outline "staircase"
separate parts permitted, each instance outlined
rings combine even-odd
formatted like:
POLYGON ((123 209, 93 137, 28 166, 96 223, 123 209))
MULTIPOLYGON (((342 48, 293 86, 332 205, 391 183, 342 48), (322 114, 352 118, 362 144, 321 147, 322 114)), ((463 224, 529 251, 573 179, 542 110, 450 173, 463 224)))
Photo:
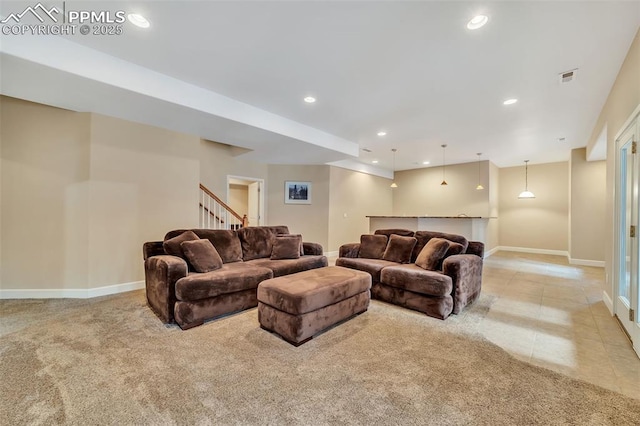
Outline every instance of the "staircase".
POLYGON ((232 209, 225 203, 208 189, 204 185, 200 184, 199 209, 199 227, 202 229, 227 229, 236 230, 249 225, 247 215, 241 216, 232 209))

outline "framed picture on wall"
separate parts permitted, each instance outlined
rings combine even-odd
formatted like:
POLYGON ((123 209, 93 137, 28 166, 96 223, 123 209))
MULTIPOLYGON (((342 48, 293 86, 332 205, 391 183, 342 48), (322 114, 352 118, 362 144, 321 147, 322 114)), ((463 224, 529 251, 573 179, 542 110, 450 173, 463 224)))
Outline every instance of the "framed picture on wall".
POLYGON ((285 181, 285 185, 284 198, 286 204, 311 204, 311 194, 312 186, 311 182, 291 181, 285 181))

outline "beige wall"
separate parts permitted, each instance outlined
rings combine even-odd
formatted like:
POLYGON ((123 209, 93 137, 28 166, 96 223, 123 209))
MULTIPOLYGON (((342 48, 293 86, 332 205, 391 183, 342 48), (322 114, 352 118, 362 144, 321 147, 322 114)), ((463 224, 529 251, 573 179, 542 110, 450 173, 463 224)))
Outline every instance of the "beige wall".
POLYGON ((329 223, 329 196, 330 170, 329 166, 291 165, 269 165, 268 170, 268 179, 266 183, 267 190, 265 200, 268 212, 268 225, 287 225, 291 233, 298 233, 303 235, 304 241, 315 242, 321 244, 326 252, 328 245, 329 223), (303 181, 312 183, 311 205, 295 204, 284 204, 284 187, 285 181, 303 181))
POLYGON ((200 138, 145 125, 94 114, 92 114, 90 169, 91 180, 90 199, 90 273, 89 288, 142 280, 144 276, 141 258, 141 248, 144 241, 161 240, 169 229, 197 227, 198 221, 198 187, 200 162, 199 157, 200 138))
POLYGON ((329 242, 326 251, 330 252, 337 251, 342 244, 359 241, 361 235, 369 233, 369 224, 368 215, 392 215, 393 191, 390 187, 391 181, 388 179, 331 166, 330 173, 329 226, 329 242))
POLYGON ((2 289, 91 289, 104 286, 144 280, 141 248, 145 241, 161 239, 169 228, 193 226, 197 225, 197 186, 199 175, 199 138, 176 133, 94 114, 77 113, 15 99, 1 97, 2 223, 2 289))
POLYGON ((482 184, 486 190, 475 190, 478 183, 478 162, 446 166, 445 174, 448 185, 440 186, 443 176, 442 167, 435 167, 395 172, 395 180, 398 185, 393 194, 393 215, 422 216, 455 216, 461 214, 465 214, 469 216, 488 216, 490 211, 489 206, 489 193, 487 189, 489 185, 489 161, 481 161, 481 168, 482 184))
POLYGON ((489 195, 489 218, 486 231, 485 252, 495 249, 500 245, 499 238, 499 221, 500 216, 499 203, 500 197, 499 188, 500 190, 499 177, 500 170, 494 163, 489 163, 489 185, 485 187, 489 195))
MULTIPOLYGON (((200 182, 210 189, 213 193, 226 202, 228 202, 227 197, 227 176, 236 176, 267 180, 268 174, 268 165, 244 160, 237 157, 238 149, 230 146, 202 139, 200 143, 200 182)), ((265 223, 269 223, 268 212, 265 212, 265 223)))
POLYGON ((614 217, 615 189, 615 157, 616 153, 615 140, 616 135, 637 106, 640 105, 640 29, 633 42, 595 125, 588 143, 588 148, 593 146, 605 125, 607 126, 607 136, 606 208, 605 221, 606 230, 605 243, 605 256, 606 280, 605 291, 612 300, 614 287, 613 278, 614 217))
POLYGON ((499 169, 499 238, 500 246, 545 250, 568 251, 569 183, 569 169, 568 162, 554 163, 529 165, 529 190, 536 195, 536 199, 518 199, 518 194, 524 190, 525 178, 525 167, 521 166, 499 169))
POLYGON ((2 202, 1 230, 3 251, 2 256, 1 283, 3 289, 27 288, 32 289, 61 288, 86 288, 88 276, 87 252, 88 246, 88 199, 90 115, 50 107, 6 97, 0 97, 0 131, 2 186, 1 190, 2 202))
POLYGON ((606 233, 605 219, 606 213, 606 161, 587 162, 586 157, 586 148, 572 150, 570 166, 571 171, 570 234, 570 259, 575 260, 581 260, 604 261, 606 233))
POLYGON ((229 192, 229 199, 227 203, 233 210, 241 216, 248 214, 248 185, 230 184, 228 194, 229 192))

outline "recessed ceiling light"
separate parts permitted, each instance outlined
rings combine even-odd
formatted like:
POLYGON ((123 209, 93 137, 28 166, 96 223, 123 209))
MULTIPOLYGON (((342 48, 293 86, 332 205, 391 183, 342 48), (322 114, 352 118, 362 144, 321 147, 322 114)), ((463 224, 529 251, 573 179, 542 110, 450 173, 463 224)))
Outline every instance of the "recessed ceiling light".
POLYGON ((488 21, 488 17, 484 15, 478 15, 473 18, 467 23, 467 28, 471 30, 479 29, 480 28, 485 25, 488 21))
POLYGON ((304 98, 304 101, 307 103, 314 103, 316 102, 316 98, 311 96, 308 96, 304 98))
POLYGON ((377 160, 373 160, 372 163, 374 164, 378 164, 379 161, 377 160))
POLYGON ((424 165, 428 165, 431 163, 428 161, 423 161, 422 164, 424 165))
POLYGON ((150 26, 150 22, 143 16, 139 14, 132 13, 127 15, 127 17, 130 22, 135 25, 142 28, 147 28, 150 26))
POLYGON ((508 99, 503 102, 504 105, 510 105, 515 104, 518 100, 514 98, 510 99, 508 99))
POLYGON ((379 136, 385 136, 387 133, 384 131, 380 131, 376 134, 379 136))

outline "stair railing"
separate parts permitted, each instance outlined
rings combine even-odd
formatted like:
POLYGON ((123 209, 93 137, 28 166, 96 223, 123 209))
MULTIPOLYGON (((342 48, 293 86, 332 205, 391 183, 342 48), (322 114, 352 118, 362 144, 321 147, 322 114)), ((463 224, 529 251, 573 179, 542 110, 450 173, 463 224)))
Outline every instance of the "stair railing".
POLYGON ((199 220, 199 224, 200 228, 209 229, 239 229, 249 225, 247 215, 241 216, 203 185, 199 185, 200 190, 199 203, 200 207, 199 220))

